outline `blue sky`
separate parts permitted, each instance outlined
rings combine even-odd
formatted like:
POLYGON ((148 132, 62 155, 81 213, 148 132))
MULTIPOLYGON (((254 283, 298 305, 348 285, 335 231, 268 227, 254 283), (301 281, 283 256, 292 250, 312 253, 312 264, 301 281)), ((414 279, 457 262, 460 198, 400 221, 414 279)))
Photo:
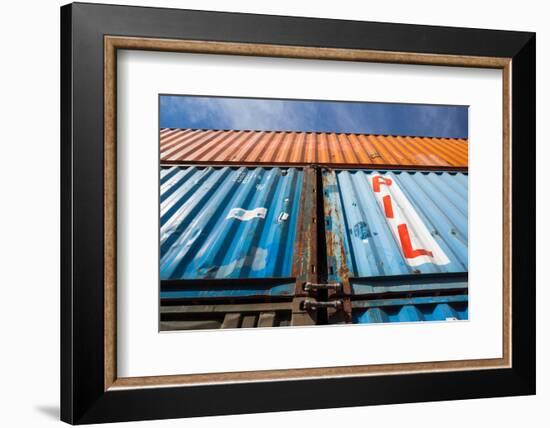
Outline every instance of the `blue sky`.
POLYGON ((160 128, 224 129, 330 132, 383 134, 417 136, 468 138, 468 109, 464 106, 449 106, 331 101, 314 101, 212 97, 160 95, 160 128))

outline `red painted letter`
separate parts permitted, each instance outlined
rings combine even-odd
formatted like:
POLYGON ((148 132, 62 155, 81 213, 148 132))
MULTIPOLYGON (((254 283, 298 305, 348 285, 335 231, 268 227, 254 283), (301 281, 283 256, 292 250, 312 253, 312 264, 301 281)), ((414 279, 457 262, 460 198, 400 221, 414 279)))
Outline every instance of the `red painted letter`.
POLYGON ((393 218, 394 216, 393 212, 393 208, 392 204, 391 197, 390 195, 387 195, 383 197, 383 202, 385 214, 387 218, 393 218))
POLYGON ((381 176, 375 176, 373 179, 373 188, 374 192, 380 192, 380 185, 383 184, 389 186, 392 184, 392 180, 390 178, 386 178, 381 176))
POLYGON ((406 258, 414 258, 422 255, 426 255, 432 257, 433 257, 433 252, 423 249, 413 249, 412 244, 408 230, 407 225, 405 224, 401 224, 397 226, 403 252, 406 258))

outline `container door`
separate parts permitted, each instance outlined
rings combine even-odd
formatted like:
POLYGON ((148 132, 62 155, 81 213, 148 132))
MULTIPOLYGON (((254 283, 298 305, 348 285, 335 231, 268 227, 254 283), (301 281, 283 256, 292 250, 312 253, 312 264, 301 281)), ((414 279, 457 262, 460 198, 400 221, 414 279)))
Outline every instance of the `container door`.
POLYGON ((333 311, 330 321, 362 323, 467 319, 468 231, 468 177, 466 173, 402 171, 338 170, 326 169, 322 171, 327 257, 327 281, 342 284, 341 293, 334 292, 331 298, 342 300, 342 311, 333 311))
POLYGON ((160 170, 160 232, 161 330, 175 329, 264 327, 313 324, 317 323, 316 314, 303 307, 303 285, 311 280, 316 262, 314 248, 316 244, 315 225, 315 173, 312 169, 268 167, 224 167, 166 166, 160 170))

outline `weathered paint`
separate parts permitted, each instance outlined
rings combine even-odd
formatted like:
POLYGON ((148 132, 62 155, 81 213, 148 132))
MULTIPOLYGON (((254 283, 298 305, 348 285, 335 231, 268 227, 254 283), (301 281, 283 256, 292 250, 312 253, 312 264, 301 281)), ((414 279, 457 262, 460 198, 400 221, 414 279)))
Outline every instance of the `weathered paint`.
POLYGON ((353 302, 353 323, 375 323, 398 322, 433 321, 468 320, 468 296, 464 294, 456 295, 423 297, 356 301, 353 302))
MULTIPOLYGON (((299 204, 303 178, 303 170, 295 168, 260 168, 171 167, 160 169, 160 272, 161 280, 241 278, 288 278, 292 276, 293 255, 299 211, 299 204)), ((278 286, 274 291, 287 295, 293 293, 287 284, 278 286)))
POLYGON ((298 285, 297 294, 303 296, 309 294, 303 290, 304 284, 308 282, 318 282, 317 259, 318 246, 317 237, 317 174, 314 168, 309 167, 304 169, 304 174, 300 205, 301 214, 298 220, 293 271, 298 285))
POLYGON ((162 300, 187 299, 239 298, 256 297, 292 297, 295 293, 296 284, 293 278, 290 278, 285 281, 276 282, 263 280, 257 281, 253 281, 229 280, 223 279, 211 281, 203 280, 165 281, 161 282, 161 289, 160 296, 162 300))
POLYGON ((343 278, 404 275, 415 275, 425 273, 468 272, 468 177, 466 173, 394 171, 326 170, 323 174, 325 209, 325 225, 327 232, 329 279, 337 282, 343 278), (378 195, 375 177, 388 181, 382 184, 391 203, 393 212, 389 211, 378 195), (405 236, 399 235, 398 228, 401 224, 407 232, 405 236))
POLYGON ((407 294, 430 292, 437 292, 453 290, 462 292, 467 291, 468 285, 468 275, 465 271, 464 273, 450 273, 397 275, 389 276, 358 278, 350 278, 351 288, 353 296, 371 297, 376 295, 407 294))
POLYGON ((161 162, 167 163, 174 162, 236 164, 267 164, 278 165, 283 164, 354 165, 360 167, 386 167, 393 166, 397 167, 468 168, 468 141, 464 139, 355 134, 302 132, 229 130, 163 129, 160 132, 161 162))

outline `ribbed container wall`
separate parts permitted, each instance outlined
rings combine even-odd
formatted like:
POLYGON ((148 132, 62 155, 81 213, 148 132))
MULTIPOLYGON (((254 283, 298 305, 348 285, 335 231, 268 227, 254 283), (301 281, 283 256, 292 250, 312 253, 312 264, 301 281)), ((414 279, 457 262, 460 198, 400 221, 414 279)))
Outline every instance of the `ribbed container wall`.
POLYGON ((468 168, 468 143, 466 139, 420 137, 312 132, 296 132, 175 129, 162 129, 160 133, 161 162, 168 163, 187 162, 194 163, 247 164, 285 164, 354 165, 360 167, 382 165, 380 166, 447 168, 468 168))
MULTIPOLYGON (((326 276, 320 276, 319 282, 342 283, 338 292, 308 295, 307 299, 343 300, 342 306, 328 322, 370 323, 468 320, 468 141, 464 139, 414 137, 380 135, 230 130, 162 129, 160 133, 161 150, 160 229, 160 271, 164 329, 201 328, 232 328, 262 326, 298 325, 299 299, 305 298, 298 272, 305 272, 301 262, 305 225, 324 223, 325 235, 306 250, 317 254, 326 254, 326 276), (319 179, 323 198, 324 219, 315 209, 308 210, 314 196, 309 183, 319 179), (180 314, 179 304, 189 305, 180 314), (214 313, 211 305, 220 305, 214 313)), ((303 312, 306 324, 316 323, 318 319, 303 312)), ((313 269, 321 269, 323 265, 313 261, 313 269)))
POLYGON ((353 323, 362 323, 404 322, 427 321, 435 321, 468 320, 468 295, 456 295, 454 296, 444 296, 401 299, 394 299, 374 300, 363 302, 366 307, 354 311, 353 323))
POLYGON ((326 222, 327 231, 332 235, 329 252, 335 256, 329 262, 335 281, 342 268, 347 269, 350 277, 362 277, 385 276, 427 273, 468 272, 468 176, 464 173, 449 173, 394 171, 325 170, 323 176, 326 222), (407 233, 409 248, 401 233, 405 227, 407 233), (386 209, 393 215, 389 219, 386 209), (425 254, 431 252, 433 257, 425 254))
POLYGON ((292 273, 293 252, 299 212, 299 204, 303 178, 303 170, 295 168, 255 168, 179 167, 161 168, 160 211, 160 266, 161 280, 190 279, 257 278, 290 277, 292 273))

